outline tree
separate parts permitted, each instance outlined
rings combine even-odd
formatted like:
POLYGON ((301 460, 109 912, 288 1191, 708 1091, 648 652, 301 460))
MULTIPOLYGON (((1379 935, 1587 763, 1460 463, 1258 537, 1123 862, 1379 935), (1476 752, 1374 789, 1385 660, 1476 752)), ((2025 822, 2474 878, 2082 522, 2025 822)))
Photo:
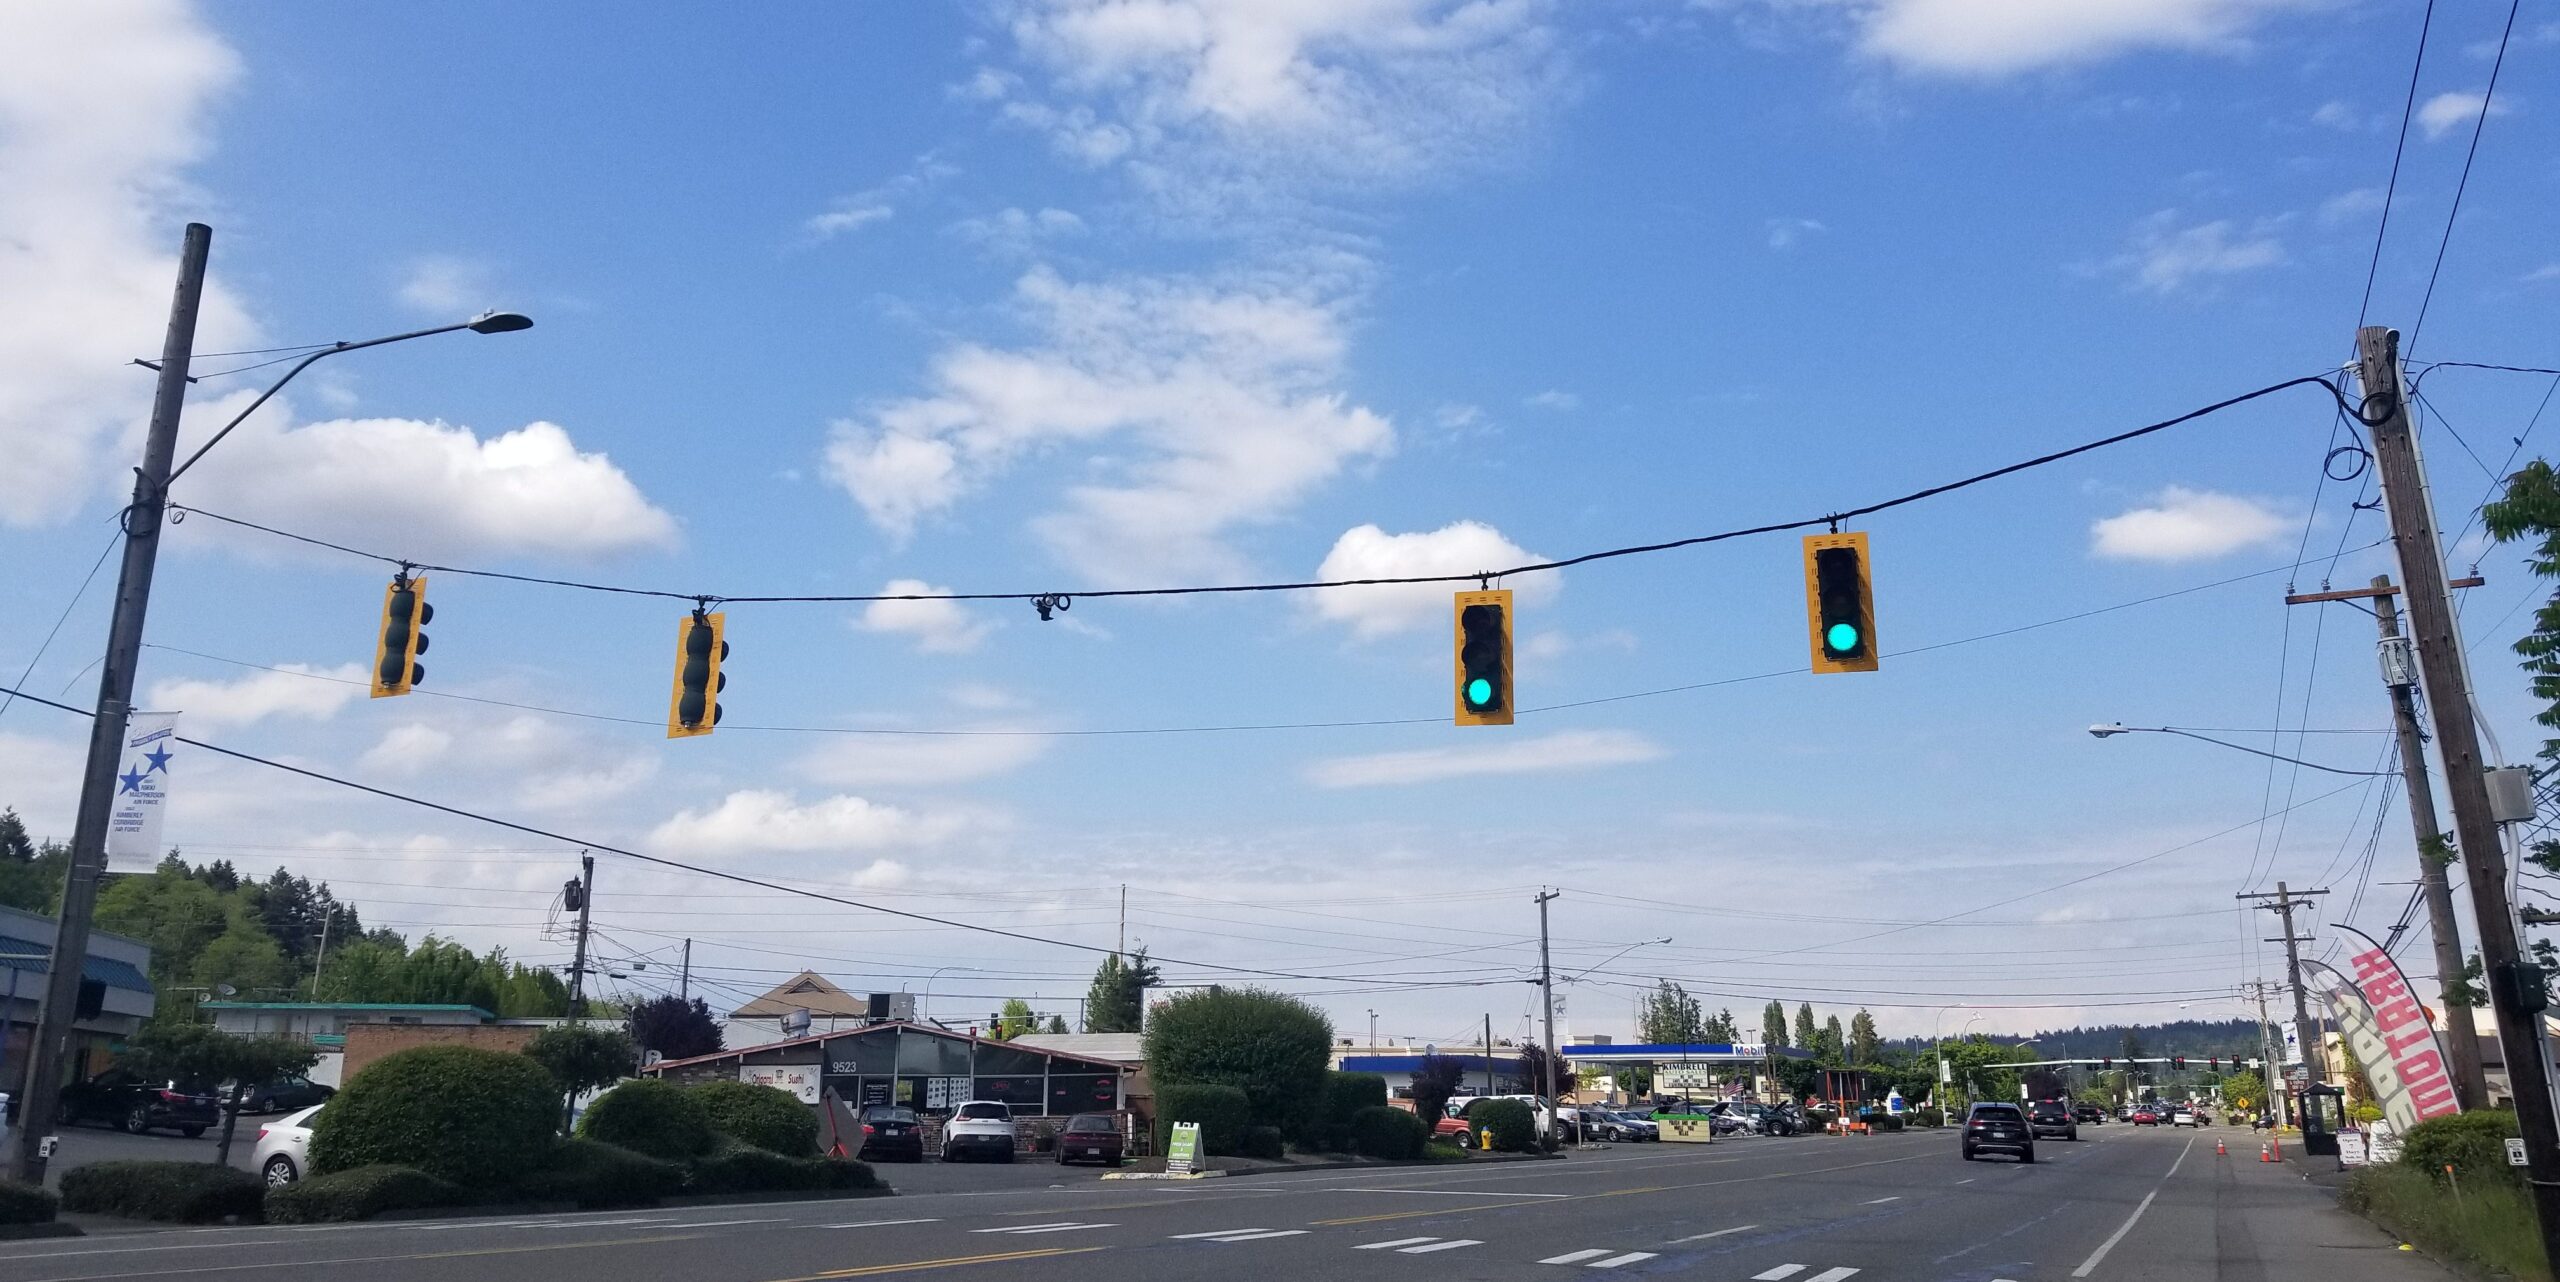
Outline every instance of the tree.
POLYGON ((1742 1040, 1733 1013, 1728 1008, 1705 1020, 1701 1040, 1710 1044, 1731 1044, 1742 1040))
POLYGON ((1257 988, 1218 987, 1187 991, 1155 1009, 1144 1039, 1144 1060, 1157 1086, 1228 1085, 1245 1091, 1255 1124, 1276 1126, 1294 1134, 1315 1120, 1330 1064, 1332 1025, 1324 1014, 1298 997, 1257 988))
POLYGON ((1853 1016, 1849 1026, 1847 1056, 1851 1065, 1865 1065, 1878 1063, 1880 1040, 1874 1019, 1868 1011, 1862 1008, 1853 1016))
POLYGON ((1147 990, 1160 981, 1160 972, 1149 961, 1143 945, 1124 957, 1116 953, 1106 957, 1096 971, 1086 1001, 1085 1032, 1141 1032, 1147 990))
POLYGON ((566 1129, 575 1098, 586 1091, 615 1083, 631 1073, 639 1057, 631 1036, 620 1028, 590 1024, 554 1026, 538 1033, 525 1048, 524 1054, 542 1065, 564 1092, 561 1125, 566 1129))
POLYGON ((1827 1065, 1841 1065, 1846 1052, 1845 1037, 1840 1018, 1835 1014, 1827 1018, 1814 1046, 1817 1060, 1827 1065))
MULTIPOLYGON (((2487 534, 2500 542, 2530 541, 2527 565, 2537 577, 2547 580, 2560 579, 2560 475, 2547 460, 2536 459, 2508 477, 2504 496, 2482 507, 2482 522, 2487 534)), ((2536 609, 2532 630, 2512 644, 2535 696, 2547 704, 2534 718, 2545 727, 2560 728, 2560 593, 2554 593, 2536 609)), ((2553 842, 2536 843, 2531 859, 2549 869, 2553 842)), ((2560 762, 2560 739, 2546 739, 2539 755, 2560 762)))
POLYGON ((1794 1018, 1792 1047, 1811 1050, 1816 1047, 1818 1029, 1810 1003, 1800 1003, 1794 1018))
POLYGON ((1761 1038, 1764 1045, 1771 1050, 1782 1049, 1789 1047, 1787 1019, 1783 1003, 1773 999, 1766 1004, 1763 1011, 1761 1027, 1761 1038))
POLYGON ((220 1031, 209 1025, 159 1019, 144 1029, 128 1046, 122 1058, 126 1066, 147 1077, 217 1085, 228 1081, 232 1090, 222 1101, 223 1123, 213 1162, 217 1165, 227 1165, 240 1105, 250 1088, 281 1077, 308 1071, 317 1060, 317 1051, 307 1042, 274 1037, 242 1037, 220 1031))
POLYGON ((1448 1099, 1457 1093, 1463 1080, 1464 1066, 1456 1058, 1427 1052, 1413 1073, 1411 1090, 1417 1114, 1427 1124, 1434 1124, 1443 1116, 1448 1099))
POLYGON ((1657 989, 1641 999, 1638 1020, 1643 1042, 1659 1045, 1689 1044, 1707 1041, 1700 1003, 1679 985, 1666 979, 1658 981, 1657 989))
MULTIPOLYGON (((1532 1042, 1521 1045, 1515 1063, 1515 1070, 1526 1091, 1532 1094, 1545 1095, 1549 1089, 1548 1065, 1550 1057, 1542 1045, 1532 1042)), ((1576 1079, 1569 1067, 1557 1062, 1553 1079, 1556 1089, 1560 1092, 1572 1089, 1576 1079)))
POLYGON ((13 810, 0 812, 0 905, 48 915, 56 909, 68 861, 68 847, 52 841, 29 845, 24 826, 13 810))
POLYGON ((639 1051, 657 1051, 665 1059, 686 1059, 723 1050, 723 1031, 703 999, 696 997, 689 1001, 669 994, 635 1004, 626 1019, 626 1031, 639 1051))
POLYGON ((298 984, 297 971, 278 946, 248 918, 238 917, 199 953, 186 973, 193 987, 218 992, 223 985, 252 1000, 289 1000, 298 984))
POLYGON ((1045 1031, 1051 1034, 1066 1034, 1070 1031, 1066 1022, 1061 1014, 1053 1014, 1045 1031))
POLYGON ((1008 1041, 1037 1029, 1037 1016, 1028 1002, 1018 998, 1007 1000, 998 1014, 990 1021, 992 1025, 990 1034, 995 1040, 1008 1041))

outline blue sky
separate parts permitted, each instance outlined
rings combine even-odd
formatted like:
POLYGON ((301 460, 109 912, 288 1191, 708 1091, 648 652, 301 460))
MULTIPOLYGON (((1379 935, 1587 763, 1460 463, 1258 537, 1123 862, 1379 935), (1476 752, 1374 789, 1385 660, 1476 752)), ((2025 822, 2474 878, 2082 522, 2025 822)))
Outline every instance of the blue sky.
MULTIPOLYGON (((217 228, 203 351, 366 337, 511 306, 538 318, 526 334, 446 337, 324 361, 188 477, 180 502, 416 560, 723 596, 1083 589, 1472 570, 1839 510, 2133 426, 2346 360, 2389 176, 2420 6, 2347 0, 1790 0, 866 5, 661 14, 477 4, 216 10, 138 0, 0 18, 0 433, 13 474, 0 497, 0 668, 83 702, 108 591, 92 583, 50 649, 36 650, 103 545, 141 417, 181 223, 217 228)), ((2332 406, 2310 388, 2122 447, 1873 518, 1882 673, 1808 676, 1794 536, 1746 540, 1520 578, 1522 701, 1532 709, 1750 676, 1761 680, 1529 714, 1507 730, 1449 727, 1442 590, 1081 602, 1048 624, 1021 605, 733 605, 727 723, 708 740, 660 737, 675 604, 436 575, 428 694, 375 702, 343 683, 367 660, 382 567, 189 521, 170 541, 150 627, 142 687, 195 735, 602 841, 1088 945, 1111 943, 1126 882, 1131 936, 1185 962, 1292 971, 1344 1030, 1448 1040, 1484 1012, 1517 1025, 1538 884, 1568 888, 1555 913, 1580 1032, 1622 1029, 1632 984, 1669 974, 1742 1009, 1775 995, 1922 1033, 1956 1001, 2009 1028, 2210 1008, 2265 963, 2229 896, 2284 876, 2387 928, 2411 865, 2407 818, 2364 785, 2161 737, 2091 741, 2089 722, 2311 730, 2301 756, 2366 769, 2385 751, 2365 617, 2282 606, 2281 590, 2391 571, 2360 481, 2321 483, 2332 406), (1420 723, 1158 736, 1020 733, 1411 719, 1420 723), (2274 573, 2032 632, 1921 650, 2262 571, 2274 573), (1954 924, 1795 952, 2035 893, 1954 924), (2045 888, 2235 828, 2122 873, 2045 888)), ((325 876, 376 919, 564 960, 543 908, 575 851, 232 765, 188 777, 167 834, 190 852, 325 876)), ((806 962, 854 988, 907 986, 1070 1008, 1092 956, 716 886, 607 859, 597 909, 627 956, 692 935, 703 974, 750 993, 806 962)), ((2550 78, 2560 27, 2529 11, 2518 24, 2415 356, 2541 366, 2560 343, 2550 78)), ((2506 12, 2466 5, 2437 13, 2369 316, 2413 331, 2506 12)), ((2460 527, 2551 386, 2547 378, 2443 370, 2425 435, 2445 525, 2460 527)), ((2512 758, 2539 741, 2505 645, 2538 595, 2513 556, 2469 538, 2452 555, 2491 579, 2469 608, 2483 704, 2512 758)), ((0 720, 5 795, 42 831, 67 832, 79 725, 23 704, 0 720)), ((237 412, 273 367, 201 383, 190 432, 237 412)))

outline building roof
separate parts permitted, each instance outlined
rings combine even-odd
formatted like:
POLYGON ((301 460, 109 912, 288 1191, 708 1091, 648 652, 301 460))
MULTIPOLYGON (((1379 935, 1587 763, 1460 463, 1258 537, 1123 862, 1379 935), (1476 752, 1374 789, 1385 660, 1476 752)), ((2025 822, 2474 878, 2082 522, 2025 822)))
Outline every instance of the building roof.
POLYGON ((937 1026, 903 1021, 885 1021, 854 1028, 836 1030, 803 1037, 720 1051, 680 1060, 665 1060, 642 1068, 645 1073, 725 1060, 741 1061, 747 1055, 876 1035, 892 1030, 909 1030, 929 1036, 990 1046, 1029 1049, 1056 1059, 1071 1060, 1118 1072, 1130 1064, 1093 1055, 953 1032, 937 1026))
POLYGON ((1569 1043, 1559 1049, 1566 1060, 1671 1061, 1701 1061, 1750 1062, 1771 1058, 1812 1059, 1812 1051, 1792 1048, 1721 1044, 1640 1043, 1635 1044, 1589 1043, 1569 1043))
POLYGON ((210 1000, 199 1003, 200 1009, 211 1011, 360 1012, 434 1013, 468 1012, 487 1023, 498 1018, 493 1012, 470 1004, 403 1003, 249 1002, 210 1000))
MULTIPOLYGON (((1335 1066, 1341 1072, 1410 1073, 1418 1072, 1427 1056, 1423 1051, 1397 1054, 1344 1055, 1335 1066)), ((1489 1070, 1499 1074, 1517 1075, 1520 1062, 1518 1054, 1487 1056, 1481 1053, 1451 1053, 1443 1051, 1437 1057, 1461 1066, 1468 1077, 1473 1078, 1489 1070)))
POLYGON ((1144 1063, 1143 1035, 1136 1033, 1031 1033, 1016 1037, 1008 1044, 1134 1065, 1144 1063))
MULTIPOLYGON (((111 987, 153 995, 156 990, 147 975, 126 960, 99 957, 93 953, 85 959, 82 973, 85 979, 97 981, 111 987)), ((50 941, 30 940, 0 933, 0 967, 36 974, 49 974, 52 945, 50 941)))
POLYGON ((804 971, 730 1013, 733 1018, 766 1018, 783 1016, 796 1009, 804 1009, 814 1016, 868 1016, 870 1009, 867 997, 856 997, 831 981, 810 971, 804 971))

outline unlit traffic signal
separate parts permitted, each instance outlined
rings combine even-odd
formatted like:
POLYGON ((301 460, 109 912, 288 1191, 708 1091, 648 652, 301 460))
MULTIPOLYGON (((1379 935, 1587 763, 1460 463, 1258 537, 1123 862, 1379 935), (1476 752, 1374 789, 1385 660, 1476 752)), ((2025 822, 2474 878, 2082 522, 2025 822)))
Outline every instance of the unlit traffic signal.
POLYGON ((370 694, 375 698, 404 695, 424 679, 424 668, 416 659, 428 650, 428 638, 423 629, 433 618, 433 608, 425 601, 424 576, 413 576, 397 575, 387 587, 381 617, 370 694))
POLYGON ((1805 536, 1803 547, 1813 672, 1874 672, 1879 668, 1867 535, 1862 531, 1805 536))
POLYGON ((680 622, 678 649, 667 728, 668 738, 710 735, 722 715, 716 696, 725 688, 725 674, 720 670, 729 652, 724 637, 725 615, 696 609, 680 622))
POLYGON ((1514 722, 1512 618, 1512 593, 1509 589, 1455 593, 1455 723, 1463 726, 1508 725, 1514 722))

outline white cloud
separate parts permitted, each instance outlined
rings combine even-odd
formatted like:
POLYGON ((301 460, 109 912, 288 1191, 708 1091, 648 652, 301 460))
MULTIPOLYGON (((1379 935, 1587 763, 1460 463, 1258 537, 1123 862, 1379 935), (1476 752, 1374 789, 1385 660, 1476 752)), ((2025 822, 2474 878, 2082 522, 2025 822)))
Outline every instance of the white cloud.
MULTIPOLYGON (((0 522, 26 526, 65 518, 131 465, 120 440, 147 415, 153 382, 125 362, 136 356, 157 357, 177 268, 178 227, 206 203, 185 184, 186 171, 210 150, 204 126, 241 71, 237 58, 182 0, 99 0, 80 4, 0 4, 0 301, 0 457, 7 460, 8 485, 0 486, 0 522)), ((198 325, 199 351, 254 346, 255 330, 217 274, 207 285, 198 325)))
POLYGON ((1385 454, 1394 444, 1391 423, 1333 390, 1345 349, 1343 305, 1294 284, 1254 279, 1216 285, 1188 279, 1141 278, 1078 285, 1040 267, 1019 279, 1015 299, 1042 342, 1012 351, 969 342, 946 349, 933 361, 931 394, 881 405, 860 419, 836 423, 825 457, 826 474, 855 498, 876 525, 898 536, 1027 455, 1061 456, 1080 465, 1061 506, 1034 519, 1033 528, 1056 556, 1103 586, 1240 573, 1241 560, 1223 541, 1235 526, 1277 518, 1353 460, 1385 454))
POLYGON ((819 243, 892 218, 899 205, 927 193, 942 181, 960 172, 957 167, 941 160, 935 151, 919 155, 906 170, 871 188, 836 199, 828 209, 803 221, 802 231, 808 243, 819 243))
POLYGON ((1771 249, 1784 250, 1791 248, 1807 237, 1827 231, 1825 224, 1815 220, 1802 218, 1773 218, 1766 221, 1767 243, 1771 249))
POLYGON ((894 208, 884 204, 843 204, 827 212, 810 217, 802 225, 812 238, 822 240, 854 231, 875 222, 885 221, 894 216, 894 208))
POLYGON ((2170 485, 2150 504, 2092 523, 2092 554, 2111 559, 2169 562, 2209 559, 2254 546, 2281 542, 2291 522, 2266 503, 2237 496, 2170 485))
POLYGON ((2525 274, 2521 279, 2526 283, 2537 283, 2555 280, 2560 280, 2560 262, 2555 262, 2535 269, 2525 274))
POLYGON ((1310 764, 1305 775, 1318 787, 1341 788, 1408 785, 1482 776, 1557 773, 1647 762, 1666 756, 1666 750, 1643 735, 1622 731, 1577 731, 1525 738, 1497 735, 1498 741, 1475 746, 1404 751, 1335 758, 1310 764))
POLYGON ((686 809, 657 826, 650 836, 651 847, 690 851, 715 857, 753 853, 828 853, 930 844, 955 834, 963 824, 955 817, 931 817, 850 795, 835 795, 803 805, 791 794, 773 790, 743 790, 731 792, 716 806, 704 811, 686 809))
MULTIPOLYGON (((430 557, 543 553, 585 556, 674 546, 679 537, 675 518, 653 505, 605 454, 581 452, 563 427, 543 421, 484 439, 464 426, 397 418, 331 420, 283 429, 289 411, 277 400, 242 425, 189 474, 178 497, 253 519, 264 513, 314 536, 377 549, 391 536, 396 554, 430 557)), ((236 412, 248 394, 240 393, 191 408, 189 441, 236 412)), ((211 521, 180 527, 201 538, 211 521)))
POLYGON ((981 682, 959 682, 947 688, 946 697, 957 706, 976 711, 1014 711, 1026 706, 1025 701, 999 687, 981 682))
POLYGON ((2384 192, 2375 188, 2359 188, 2342 193, 2323 202, 2318 211, 2319 220, 2323 225, 2334 226, 2347 222, 2360 221, 2365 216, 2380 211, 2384 203, 2384 192))
POLYGON ((1524 402, 1528 407, 1564 412, 1578 409, 1583 402, 1578 393, 1554 389, 1549 389, 1527 397, 1524 402))
POLYGON ((1543 630, 1530 635, 1519 647, 1519 656, 1523 661, 1550 662, 1574 653, 1605 650, 1629 654, 1638 648, 1639 640, 1634 633, 1620 628, 1580 635, 1557 630, 1543 630))
MULTIPOLYGON (((2476 92, 2449 91, 2431 97, 2419 107, 2416 118, 2426 140, 2437 141, 2458 128, 2469 126, 2481 115, 2485 94, 2476 92)), ((2506 115, 2511 108, 2505 99, 2489 103, 2488 114, 2492 116, 2506 115)))
POLYGON ((423 723, 411 722, 394 727, 363 755, 358 764, 369 774, 415 776, 443 763, 455 740, 453 734, 441 728, 423 723))
POLYGON ((1435 424, 1445 430, 1455 432, 1474 427, 1483 422, 1484 416, 1480 406, 1453 402, 1445 402, 1435 408, 1433 416, 1435 424))
POLYGON ((457 256, 435 255, 412 261, 397 291, 398 300, 415 311, 452 320, 463 320, 495 307, 493 276, 486 264, 457 256))
POLYGON ((303 664, 281 664, 278 672, 257 672, 229 682, 190 678, 155 681, 144 704, 149 710, 183 712, 182 727, 191 732, 240 726, 275 716, 317 721, 330 719, 350 701, 368 696, 368 673, 362 665, 348 664, 326 669, 303 664))
POLYGON ((1032 735, 970 735, 966 736, 848 736, 804 754, 798 761, 799 771, 814 781, 836 787, 925 787, 967 782, 1009 773, 1042 757, 1050 741, 1032 735))
POLYGON ((1083 234, 1087 228, 1084 220, 1071 211, 1050 207, 1029 211, 1016 207, 1009 207, 990 216, 967 219, 953 225, 952 230, 964 238, 998 251, 1025 255, 1049 240, 1083 234))
MULTIPOLYGON (((1473 521, 1460 521, 1430 532, 1389 534, 1374 524, 1359 525, 1340 536, 1316 572, 1316 577, 1327 581, 1454 574, 1469 575, 1508 568, 1543 559, 1511 542, 1493 527, 1473 521)), ((1317 617, 1350 625, 1355 637, 1364 640, 1428 626, 1449 627, 1452 593, 1475 585, 1446 583, 1385 585, 1328 589, 1305 597, 1317 617)), ((1520 606, 1551 599, 1561 585, 1561 572, 1532 574, 1502 585, 1515 589, 1520 606)))
MULTIPOLYGON (((857 626, 866 631, 909 636, 919 651, 930 653, 957 653, 975 650, 992 626, 960 602, 946 600, 899 600, 868 602, 857 626)), ((882 587, 881 594, 895 596, 939 596, 953 591, 915 579, 894 579, 882 587)))
POLYGON ((2128 251, 2109 260, 2106 266, 2126 275, 2134 287, 2161 295, 2177 293, 2212 279, 2281 265, 2287 258, 2270 222, 2262 222, 2244 230, 2228 219, 2181 226, 2176 210, 2163 210, 2136 224, 2128 251))
POLYGON ((1994 76, 2043 67, 2087 63, 2143 49, 2235 51, 2246 47, 2246 35, 2271 15, 2310 8, 2317 0, 1848 0, 1859 26, 1861 49, 1911 69, 1945 74, 1994 76))
POLYGON ((2330 128, 2342 130, 2353 130, 2360 126, 2360 114, 2351 105, 2343 101, 2332 100, 2324 103, 2312 113, 2310 118, 2313 123, 2330 128))

